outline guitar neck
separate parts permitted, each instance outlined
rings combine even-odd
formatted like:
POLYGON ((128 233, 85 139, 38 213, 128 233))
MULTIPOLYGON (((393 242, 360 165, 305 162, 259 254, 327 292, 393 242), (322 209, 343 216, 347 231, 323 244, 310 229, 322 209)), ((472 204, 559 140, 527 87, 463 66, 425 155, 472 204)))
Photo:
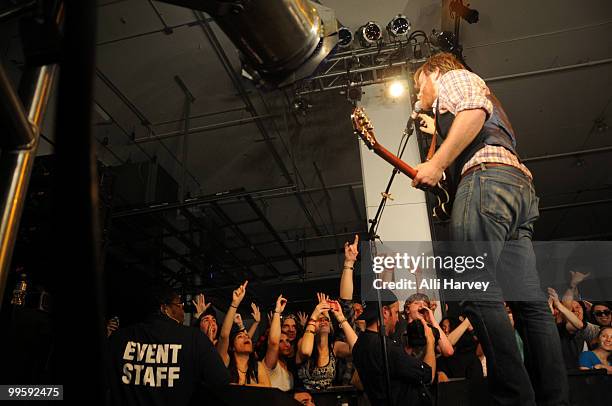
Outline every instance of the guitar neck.
POLYGON ((390 164, 397 168, 401 172, 412 179, 415 177, 417 172, 414 168, 407 164, 394 154, 388 150, 383 146, 379 143, 376 143, 373 148, 374 152, 390 164))

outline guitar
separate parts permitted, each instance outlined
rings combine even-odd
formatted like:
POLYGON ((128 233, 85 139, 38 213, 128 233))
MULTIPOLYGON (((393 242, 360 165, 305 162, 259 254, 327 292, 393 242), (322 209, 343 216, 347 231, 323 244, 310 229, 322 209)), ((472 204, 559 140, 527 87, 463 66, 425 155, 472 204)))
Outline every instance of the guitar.
MULTIPOLYGON (((362 107, 355 107, 351 116, 354 132, 363 140, 367 147, 408 177, 412 179, 416 176, 417 171, 383 146, 377 141, 374 132, 373 126, 362 107)), ((433 209, 432 215, 435 219, 442 220, 450 219, 452 205, 452 201, 448 186, 446 182, 447 178, 444 172, 442 178, 435 187, 426 189, 427 191, 432 193, 437 198, 437 203, 433 209)))

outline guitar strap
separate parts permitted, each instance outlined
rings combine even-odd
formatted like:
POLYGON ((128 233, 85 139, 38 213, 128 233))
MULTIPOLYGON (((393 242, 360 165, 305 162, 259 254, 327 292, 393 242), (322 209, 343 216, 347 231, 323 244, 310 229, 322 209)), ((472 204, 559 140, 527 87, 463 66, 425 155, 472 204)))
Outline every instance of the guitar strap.
POLYGON ((436 122, 436 126, 432 135, 432 140, 426 156, 426 160, 429 161, 433 156, 436 150, 437 136, 437 124, 436 122))
POLYGON ((441 128, 438 121, 439 111, 439 99, 437 103, 436 102, 436 107, 434 115, 434 121, 435 125, 434 132, 432 135, 432 139, 426 158, 427 162, 428 161, 432 158, 435 152, 436 148, 437 141, 437 137, 438 131, 442 129, 441 128))

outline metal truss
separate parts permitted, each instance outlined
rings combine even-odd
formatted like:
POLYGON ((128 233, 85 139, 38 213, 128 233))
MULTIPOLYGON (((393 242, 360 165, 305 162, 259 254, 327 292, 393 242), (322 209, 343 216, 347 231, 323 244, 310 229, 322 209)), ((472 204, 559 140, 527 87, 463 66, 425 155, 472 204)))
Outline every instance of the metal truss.
POLYGON ((321 64, 317 74, 295 85, 295 93, 299 96, 330 90, 345 89, 383 82, 393 77, 403 76, 414 70, 415 66, 422 64, 432 53, 432 48, 424 36, 409 38, 405 41, 395 41, 389 44, 382 44, 378 46, 364 47, 336 53, 321 64))

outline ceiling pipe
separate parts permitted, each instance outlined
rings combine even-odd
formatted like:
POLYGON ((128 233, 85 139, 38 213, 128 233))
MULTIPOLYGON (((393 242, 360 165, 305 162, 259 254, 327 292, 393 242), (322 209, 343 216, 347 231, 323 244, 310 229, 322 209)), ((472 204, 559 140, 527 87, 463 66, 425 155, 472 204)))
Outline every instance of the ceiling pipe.
POLYGON ((531 71, 520 73, 487 78, 484 79, 487 83, 506 80, 526 77, 544 74, 560 72, 577 69, 596 66, 601 65, 608 64, 612 63, 612 58, 605 59, 570 65, 539 70, 531 71))
POLYGON ((252 123, 257 120, 262 120, 277 117, 277 115, 268 114, 264 115, 255 116, 234 120, 202 126, 189 128, 187 131, 183 130, 178 130, 160 134, 156 134, 140 138, 135 138, 133 142, 139 143, 143 143, 155 141, 157 140, 182 136, 186 134, 196 134, 236 126, 246 125, 252 123))
POLYGON ((571 203, 552 206, 547 206, 539 208, 539 212, 557 210, 571 208, 596 205, 603 204, 608 204, 612 203, 612 199, 604 199, 600 200, 597 200, 582 202, 571 203))
POLYGON ((575 157, 579 155, 591 154, 598 153, 608 152, 612 151, 612 146, 607 147, 597 148, 575 151, 569 152, 556 154, 552 154, 534 157, 521 159, 521 162, 525 163, 546 160, 563 158, 570 157, 575 157))

